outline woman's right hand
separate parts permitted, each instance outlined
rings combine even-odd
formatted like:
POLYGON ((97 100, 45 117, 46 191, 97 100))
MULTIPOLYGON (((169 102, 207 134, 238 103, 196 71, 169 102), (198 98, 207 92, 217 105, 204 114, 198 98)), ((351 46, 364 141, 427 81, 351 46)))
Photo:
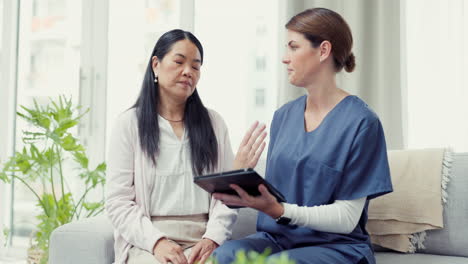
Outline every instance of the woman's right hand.
POLYGON ((160 263, 164 264, 168 263, 179 264, 186 264, 188 263, 187 259, 184 254, 184 251, 181 246, 165 238, 161 238, 155 245, 153 249, 153 253, 155 257, 160 263))
POLYGON ((255 168, 260 157, 264 149, 266 144, 264 141, 268 132, 264 131, 266 127, 265 124, 261 124, 257 121, 255 121, 250 128, 246 133, 240 145, 235 158, 233 166, 233 169, 250 168, 255 168))

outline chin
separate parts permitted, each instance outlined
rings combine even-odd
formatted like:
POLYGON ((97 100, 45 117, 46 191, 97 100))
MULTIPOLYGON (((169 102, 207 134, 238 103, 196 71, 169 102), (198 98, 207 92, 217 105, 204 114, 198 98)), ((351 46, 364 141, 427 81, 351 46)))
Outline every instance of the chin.
POLYGON ((296 81, 294 78, 289 78, 289 83, 295 86, 299 86, 298 85, 297 79, 296 81))

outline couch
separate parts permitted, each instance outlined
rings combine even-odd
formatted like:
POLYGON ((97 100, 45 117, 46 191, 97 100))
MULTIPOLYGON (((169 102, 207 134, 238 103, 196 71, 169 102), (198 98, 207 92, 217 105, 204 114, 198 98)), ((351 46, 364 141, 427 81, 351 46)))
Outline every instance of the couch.
MULTIPOLYGON (((414 254, 405 254, 381 250, 376 253, 377 264, 468 264, 468 153, 455 153, 453 163, 451 180, 447 188, 449 199, 444 209, 444 229, 428 231, 424 249, 420 250, 414 254)), ((112 226, 106 215, 85 219, 64 225, 53 231, 50 240, 49 264, 107 264, 113 262, 114 256, 112 226)), ((239 216, 233 231, 233 238, 241 238, 255 231, 256 211, 245 208, 240 210, 239 216)), ((264 170, 264 164, 259 164, 257 169, 261 174, 264 170)))

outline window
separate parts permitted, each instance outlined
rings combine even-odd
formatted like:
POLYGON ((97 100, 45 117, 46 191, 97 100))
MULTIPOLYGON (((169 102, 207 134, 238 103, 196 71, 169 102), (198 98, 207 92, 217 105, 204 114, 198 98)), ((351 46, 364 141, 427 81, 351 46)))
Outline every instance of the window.
POLYGON ((3 36, 3 11, 4 13, 3 6, 3 0, 0 0, 0 14, 2 14, 1 18, 0 19, 0 61, 2 61, 2 52, 3 36))
MULTIPOLYGON (((32 1, 20 1, 19 34, 18 78, 17 99, 18 111, 20 105, 31 106, 34 99, 40 104, 47 103, 50 98, 55 98, 60 94, 71 96, 77 103, 79 99, 81 39, 81 1, 63 0, 34 0, 32 1)), ((19 182, 15 182, 13 209, 14 220, 14 229, 13 246, 28 246, 29 236, 35 225, 36 220, 33 216, 37 211, 35 197, 19 182)), ((16 150, 22 149, 21 135, 23 130, 29 125, 18 117, 16 123, 16 150)), ((39 182, 33 188, 41 188, 39 182)))
POLYGON ((280 61, 278 54, 277 39, 279 33, 278 22, 279 13, 278 8, 278 1, 270 1, 266 0, 256 1, 241 0, 237 1, 220 1, 199 0, 195 2, 195 34, 200 39, 205 51, 204 63, 198 89, 205 105, 220 113, 228 125, 233 150, 236 151, 247 129, 255 119, 265 123, 269 126, 273 113, 276 108, 276 97, 278 81, 278 75, 275 71, 280 61))
POLYGON ((468 152, 468 124, 465 120, 468 115, 468 107, 466 103, 468 99, 468 78, 466 74, 468 70, 468 5, 463 1, 404 1, 406 24, 406 38, 408 109, 408 148, 452 147, 457 152, 468 152), (420 8, 424 7, 423 13, 420 8))
POLYGON ((179 1, 165 0, 142 0, 138 1, 109 1, 109 23, 108 72, 107 111, 107 136, 111 132, 113 124, 118 115, 130 107, 134 104, 140 90, 144 75, 150 55, 155 44, 159 37, 166 31, 179 27, 180 13, 179 1))

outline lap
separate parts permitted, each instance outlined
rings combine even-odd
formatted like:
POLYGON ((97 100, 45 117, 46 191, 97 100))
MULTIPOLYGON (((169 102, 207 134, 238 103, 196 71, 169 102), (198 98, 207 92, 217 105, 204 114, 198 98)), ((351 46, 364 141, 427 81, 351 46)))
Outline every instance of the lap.
POLYGON ((267 234, 263 232, 259 232, 242 239, 236 240, 231 240, 226 242, 213 252, 213 256, 217 259, 220 264, 231 264, 235 259, 237 251, 242 250, 247 252, 252 250, 261 253, 267 248, 271 248, 271 254, 267 259, 267 263, 276 263, 274 260, 282 256, 281 254, 286 253, 289 259, 294 260, 296 264, 327 264, 331 263, 338 264, 367 263, 366 261, 360 262, 364 255, 351 245, 342 244, 340 245, 309 246, 285 250, 281 250, 278 244, 267 234))
MULTIPOLYGON (((129 251, 128 255, 127 264, 160 264, 160 263, 153 254, 145 250, 136 247, 132 247, 129 251)), ((189 248, 184 250, 184 254, 188 260, 192 248, 189 248)))
POLYGON ((296 264, 327 264, 331 263, 338 264, 343 264, 358 263, 361 257, 354 255, 348 254, 341 252, 334 248, 323 247, 319 246, 311 246, 307 247, 295 248, 278 252, 269 256, 266 262, 275 263, 273 260, 281 257, 282 254, 287 254, 289 259, 294 260, 296 264))
POLYGON ((265 249, 270 248, 272 253, 279 252, 280 248, 266 233, 260 232, 242 239, 236 240, 231 240, 227 241, 219 247, 213 252, 213 256, 217 259, 220 264, 227 264, 231 263, 235 258, 236 254, 239 250, 243 250, 247 252, 252 250, 258 252, 264 252, 265 249))

